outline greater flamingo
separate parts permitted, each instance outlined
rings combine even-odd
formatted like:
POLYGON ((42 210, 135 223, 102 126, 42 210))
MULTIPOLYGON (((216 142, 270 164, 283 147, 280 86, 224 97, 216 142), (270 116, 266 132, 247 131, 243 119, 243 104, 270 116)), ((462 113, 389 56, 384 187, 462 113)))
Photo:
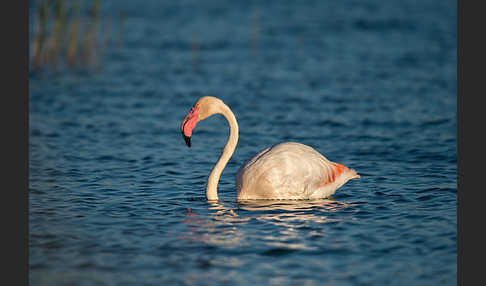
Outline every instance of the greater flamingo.
MULTIPOLYGON (((261 151, 243 165, 239 170, 236 177, 237 201, 268 199, 278 200, 297 199, 318 199, 327 198, 332 195, 335 191, 349 180, 355 178, 360 178, 356 171, 329 160, 312 148, 303 144, 291 142, 285 142, 267 148, 261 151)), ((206 189, 206 198, 210 201, 218 200, 217 186, 222 172, 233 153, 238 141, 238 124, 232 111, 223 101, 215 97, 205 96, 198 99, 184 119, 181 125, 181 131, 187 145, 191 147, 191 138, 192 132, 198 122, 216 114, 223 114, 229 125, 229 138, 216 164, 208 177, 206 189)))

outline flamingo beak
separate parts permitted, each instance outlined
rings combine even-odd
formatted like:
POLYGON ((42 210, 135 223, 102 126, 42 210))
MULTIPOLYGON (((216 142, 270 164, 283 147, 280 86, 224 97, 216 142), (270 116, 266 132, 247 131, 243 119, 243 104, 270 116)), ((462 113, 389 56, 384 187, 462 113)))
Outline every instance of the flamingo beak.
POLYGON ((181 125, 181 132, 188 147, 191 147, 191 138, 192 132, 196 125, 198 120, 198 109, 197 107, 193 107, 186 116, 183 121, 181 125))
POLYGON ((184 139, 188 147, 191 147, 191 136, 186 136, 183 134, 184 139))

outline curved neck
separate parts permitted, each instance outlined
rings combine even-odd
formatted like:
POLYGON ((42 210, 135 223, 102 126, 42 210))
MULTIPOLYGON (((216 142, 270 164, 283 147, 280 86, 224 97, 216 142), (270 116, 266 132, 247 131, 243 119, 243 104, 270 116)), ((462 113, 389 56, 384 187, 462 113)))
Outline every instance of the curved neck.
POLYGON ((216 164, 212 170, 209 176, 207 181, 206 194, 207 200, 213 201, 214 200, 218 200, 217 186, 222 172, 235 150, 238 140, 238 125, 235 117, 233 113, 227 105, 221 104, 219 112, 215 112, 223 115, 227 121, 229 125, 229 136, 226 144, 216 164))

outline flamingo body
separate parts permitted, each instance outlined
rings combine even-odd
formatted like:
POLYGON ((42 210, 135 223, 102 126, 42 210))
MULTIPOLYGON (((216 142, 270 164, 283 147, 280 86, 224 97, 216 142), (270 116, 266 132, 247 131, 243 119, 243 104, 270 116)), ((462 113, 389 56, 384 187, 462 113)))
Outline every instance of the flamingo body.
POLYGON ((303 144, 292 142, 286 142, 269 147, 261 151, 241 167, 236 177, 237 195, 237 200, 270 199, 311 199, 326 198, 333 194, 335 191, 350 179, 359 177, 355 171, 344 166, 330 161, 311 147, 303 144))

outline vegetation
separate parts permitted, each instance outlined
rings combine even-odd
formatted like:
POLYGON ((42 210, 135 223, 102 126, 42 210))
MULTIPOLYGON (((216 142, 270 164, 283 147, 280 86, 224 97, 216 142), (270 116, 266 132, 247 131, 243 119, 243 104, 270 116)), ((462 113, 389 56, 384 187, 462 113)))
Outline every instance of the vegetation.
POLYGON ((90 0, 86 1, 76 0, 71 1, 55 0, 42 0, 34 7, 30 7, 31 19, 32 23, 30 37, 30 68, 34 71, 49 69, 57 70, 61 67, 65 67, 73 69, 80 68, 99 68, 103 50, 111 38, 111 23, 109 20, 102 24, 100 17, 101 0, 90 0))

